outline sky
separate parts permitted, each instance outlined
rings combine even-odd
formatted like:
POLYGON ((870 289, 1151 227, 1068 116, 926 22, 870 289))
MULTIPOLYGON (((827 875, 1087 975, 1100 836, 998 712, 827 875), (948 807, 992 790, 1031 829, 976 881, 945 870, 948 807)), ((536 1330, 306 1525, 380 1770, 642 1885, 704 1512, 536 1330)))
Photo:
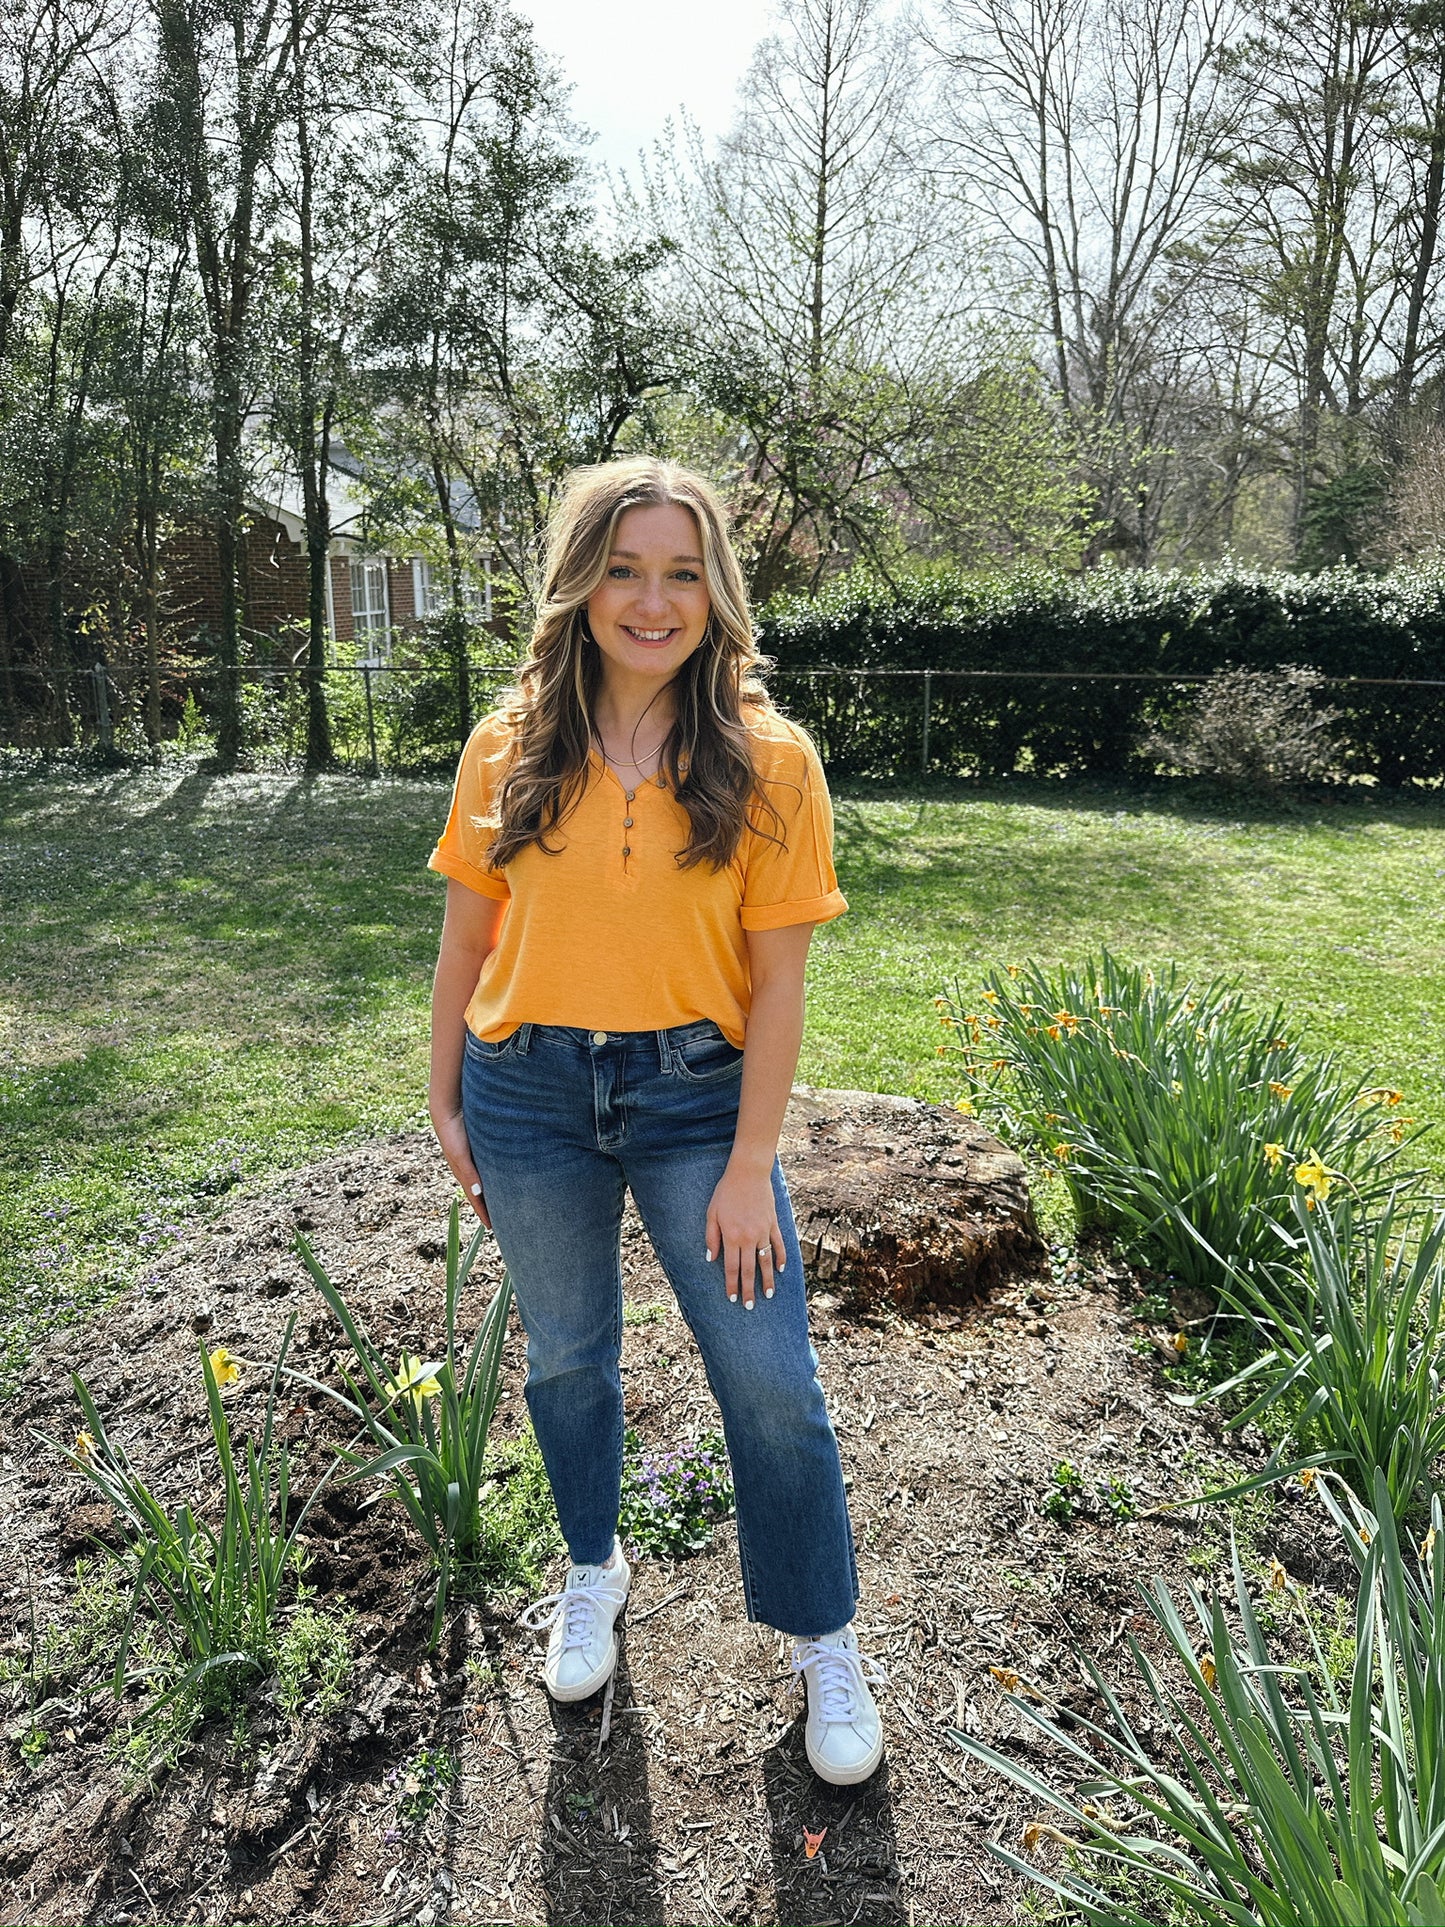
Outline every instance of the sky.
POLYGON ((574 88, 570 104, 576 118, 598 136, 588 151, 593 161, 617 169, 633 167, 639 148, 650 148, 669 117, 684 106, 708 137, 724 132, 731 118, 735 90, 756 44, 771 27, 772 0, 630 0, 601 5, 598 0, 516 0, 516 11, 532 19, 539 43, 559 59, 574 88))

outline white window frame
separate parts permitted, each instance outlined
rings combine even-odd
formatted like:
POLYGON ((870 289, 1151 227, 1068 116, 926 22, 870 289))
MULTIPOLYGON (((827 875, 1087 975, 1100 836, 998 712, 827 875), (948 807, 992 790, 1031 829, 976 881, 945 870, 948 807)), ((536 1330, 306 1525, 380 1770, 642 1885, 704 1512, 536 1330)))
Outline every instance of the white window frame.
MULTIPOLYGON (((414 606, 418 620, 424 620, 441 612, 446 606, 446 593, 432 564, 423 558, 414 558, 412 563, 414 606)), ((492 559, 484 557, 480 582, 470 569, 464 571, 462 605, 465 610, 484 624, 493 620, 493 600, 490 564, 492 559)))
POLYGON ((391 611, 387 562, 384 556, 357 553, 349 557, 353 640, 366 643, 366 661, 378 667, 390 659, 391 611), (363 593, 358 599, 358 586, 363 593))

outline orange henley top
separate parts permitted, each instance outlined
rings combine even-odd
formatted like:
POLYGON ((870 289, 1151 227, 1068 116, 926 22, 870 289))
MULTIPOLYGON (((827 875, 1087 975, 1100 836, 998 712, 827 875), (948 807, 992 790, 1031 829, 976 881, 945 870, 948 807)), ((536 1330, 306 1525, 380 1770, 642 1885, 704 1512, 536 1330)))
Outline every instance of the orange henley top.
POLYGON ((688 838, 687 814, 663 781, 639 783, 630 800, 616 776, 594 752, 584 791, 550 841, 561 850, 553 856, 530 844, 500 872, 488 864, 487 852, 497 829, 495 796, 511 745, 506 725, 495 714, 480 721, 463 749, 448 819, 428 866, 506 904, 497 944, 486 959, 466 1013, 466 1024, 483 1041, 498 1041, 526 1022, 613 1031, 655 1030, 712 1018, 732 1043, 742 1046, 751 996, 745 932, 828 921, 847 910, 832 867, 832 808, 819 758, 806 732, 772 711, 751 711, 749 731, 757 778, 781 820, 782 847, 749 827, 732 862, 718 872, 705 862, 683 870, 674 859, 688 838))

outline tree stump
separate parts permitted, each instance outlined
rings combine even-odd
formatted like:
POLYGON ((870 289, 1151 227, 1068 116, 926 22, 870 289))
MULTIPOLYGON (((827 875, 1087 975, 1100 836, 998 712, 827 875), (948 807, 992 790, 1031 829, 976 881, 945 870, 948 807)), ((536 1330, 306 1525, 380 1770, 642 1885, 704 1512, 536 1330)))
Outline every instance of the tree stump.
POLYGON ((852 1310, 908 1309, 965 1302, 996 1282, 1037 1262, 1043 1251, 1022 1162, 977 1121, 950 1108, 896 1096, 800 1086, 794 1088, 778 1149, 790 1190, 809 1281, 852 1310))

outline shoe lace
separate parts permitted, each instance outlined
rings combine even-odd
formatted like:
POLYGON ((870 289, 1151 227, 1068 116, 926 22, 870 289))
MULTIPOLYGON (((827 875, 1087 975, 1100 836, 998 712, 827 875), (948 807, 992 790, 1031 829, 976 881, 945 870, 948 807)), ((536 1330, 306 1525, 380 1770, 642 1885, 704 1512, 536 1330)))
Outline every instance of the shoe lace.
POLYGON ((568 1587, 559 1592, 543 1596, 522 1612, 518 1623, 527 1629, 539 1631, 549 1630, 561 1619, 563 1651, 586 1646, 592 1638, 597 1611, 602 1605, 617 1606, 620 1596, 618 1587, 605 1578, 591 1583, 568 1587))
POLYGON ((791 1670, 812 1680, 816 1697, 815 1704, 819 1716, 825 1723, 854 1721, 860 1712, 860 1696, 866 1696, 869 1684, 887 1684, 887 1672, 877 1663, 851 1648, 817 1641, 810 1641, 794 1651, 791 1670))

